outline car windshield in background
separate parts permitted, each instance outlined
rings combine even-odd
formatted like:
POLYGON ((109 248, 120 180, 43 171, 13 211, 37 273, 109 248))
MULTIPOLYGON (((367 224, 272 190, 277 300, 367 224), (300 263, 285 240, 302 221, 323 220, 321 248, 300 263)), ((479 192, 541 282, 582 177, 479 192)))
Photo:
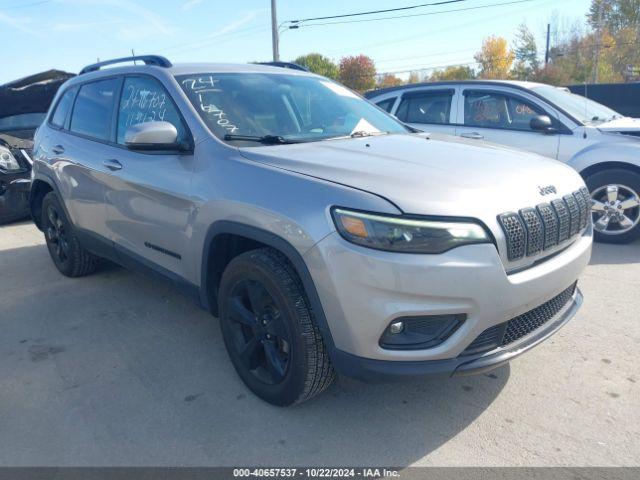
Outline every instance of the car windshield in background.
POLYGON ((25 114, 19 114, 0 118, 0 131, 7 131, 33 129, 37 129, 43 121, 47 113, 27 113, 25 114))
POLYGON ((177 80, 206 124, 216 136, 226 141, 247 144, 271 144, 309 142, 341 137, 377 135, 389 133, 408 133, 404 125, 341 85, 326 79, 308 76, 264 73, 206 73, 178 76, 177 80))
POLYGON ((571 93, 563 89, 550 86, 539 86, 533 88, 533 91, 547 99, 580 121, 585 124, 596 124, 606 122, 624 116, 617 112, 603 105, 582 96, 571 93))

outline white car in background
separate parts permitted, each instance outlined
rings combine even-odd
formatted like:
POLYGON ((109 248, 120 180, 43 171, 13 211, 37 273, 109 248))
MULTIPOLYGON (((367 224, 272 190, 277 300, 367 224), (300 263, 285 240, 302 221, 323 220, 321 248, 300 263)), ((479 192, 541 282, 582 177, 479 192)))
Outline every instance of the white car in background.
POLYGON ((478 141, 487 141, 534 152, 569 164, 584 177, 592 198, 592 210, 596 240, 614 243, 628 243, 640 237, 640 120, 625 117, 603 105, 571 93, 567 89, 537 83, 513 81, 461 81, 414 84, 368 92, 365 97, 409 125, 428 132, 454 135, 478 141))

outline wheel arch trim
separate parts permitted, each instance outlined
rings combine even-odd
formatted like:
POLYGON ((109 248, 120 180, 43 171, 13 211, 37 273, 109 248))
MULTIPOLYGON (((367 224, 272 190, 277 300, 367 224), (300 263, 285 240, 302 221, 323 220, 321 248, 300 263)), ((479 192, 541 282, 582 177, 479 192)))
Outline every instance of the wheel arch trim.
POLYGON ((37 227, 41 230, 40 219, 36 218, 34 214, 34 203, 36 191, 39 190, 33 186, 43 183, 45 184, 58 196, 61 205, 64 211, 64 213, 71 223, 71 218, 67 209, 65 203, 58 187, 53 179, 48 175, 41 173, 39 173, 34 175, 31 182, 31 189, 29 195, 29 208, 32 219, 37 227))
POLYGON ((598 162, 589 164, 579 171, 580 175, 586 180, 590 176, 601 171, 609 169, 617 168, 630 170, 640 175, 640 166, 635 164, 623 161, 605 161, 603 162, 598 162))
POLYGON ((214 269, 210 268, 211 255, 211 249, 214 239, 220 235, 227 234, 235 235, 255 241, 277 250, 285 256, 292 264, 302 283, 314 314, 315 319, 328 351, 331 357, 335 346, 319 296, 309 270, 302 256, 294 246, 283 238, 273 233, 257 227, 228 220, 221 220, 214 223, 208 228, 204 243, 202 259, 200 295, 200 302, 207 310, 212 311, 213 306, 211 301, 210 292, 212 277, 211 273, 214 269))

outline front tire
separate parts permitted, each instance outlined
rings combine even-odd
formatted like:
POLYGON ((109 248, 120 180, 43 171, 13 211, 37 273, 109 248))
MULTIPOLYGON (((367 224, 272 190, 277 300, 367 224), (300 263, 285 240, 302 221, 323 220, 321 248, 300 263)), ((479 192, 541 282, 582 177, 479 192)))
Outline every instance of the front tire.
POLYGON ((98 258, 83 248, 74 232, 73 228, 65 213, 57 196, 54 192, 50 192, 43 198, 41 223, 45 234, 46 243, 51 257, 56 268, 64 275, 70 277, 81 277, 94 272, 97 267, 98 258))
POLYGON ((597 242, 621 244, 626 244, 640 238, 640 175, 634 171, 621 168, 615 168, 598 172, 585 179, 592 199, 592 211, 594 230, 594 237, 597 242))
POLYGON ((251 391, 263 400, 278 406, 286 406, 305 401, 325 390, 332 382, 335 376, 328 355, 300 280, 292 266, 282 254, 270 248, 264 248, 243 253, 232 260, 223 273, 219 290, 220 320, 224 341, 231 360, 238 374, 251 391))

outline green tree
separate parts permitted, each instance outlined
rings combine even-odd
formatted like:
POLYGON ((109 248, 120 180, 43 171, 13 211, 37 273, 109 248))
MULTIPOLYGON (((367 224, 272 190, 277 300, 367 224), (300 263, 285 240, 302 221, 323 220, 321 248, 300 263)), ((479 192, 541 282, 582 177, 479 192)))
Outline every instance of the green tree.
POLYGON ((376 84, 376 69, 373 61, 369 56, 362 55, 344 57, 340 60, 339 67, 339 79, 343 84, 356 91, 363 92, 373 89, 376 84))
POLYGON ((474 79, 476 76, 475 71, 471 67, 467 66, 450 66, 442 70, 435 70, 431 75, 429 79, 431 81, 442 81, 465 80, 474 79))
POLYGON ((595 30, 601 27, 606 29, 614 35, 620 31, 627 28, 631 28, 637 31, 640 26, 640 0, 592 0, 589 12, 587 16, 590 26, 595 30), (600 17, 600 9, 602 6, 602 25, 599 25, 598 21, 600 17))
POLYGON ((309 54, 300 56, 293 61, 295 63, 308 69, 312 72, 332 79, 338 79, 338 72, 339 74, 338 66, 330 59, 318 53, 311 53, 309 54))
POLYGON ((538 58, 538 50, 536 41, 534 36, 525 23, 519 26, 517 31, 513 49, 515 54, 515 64, 512 71, 512 76, 517 79, 524 80, 530 80, 541 65, 538 58))

